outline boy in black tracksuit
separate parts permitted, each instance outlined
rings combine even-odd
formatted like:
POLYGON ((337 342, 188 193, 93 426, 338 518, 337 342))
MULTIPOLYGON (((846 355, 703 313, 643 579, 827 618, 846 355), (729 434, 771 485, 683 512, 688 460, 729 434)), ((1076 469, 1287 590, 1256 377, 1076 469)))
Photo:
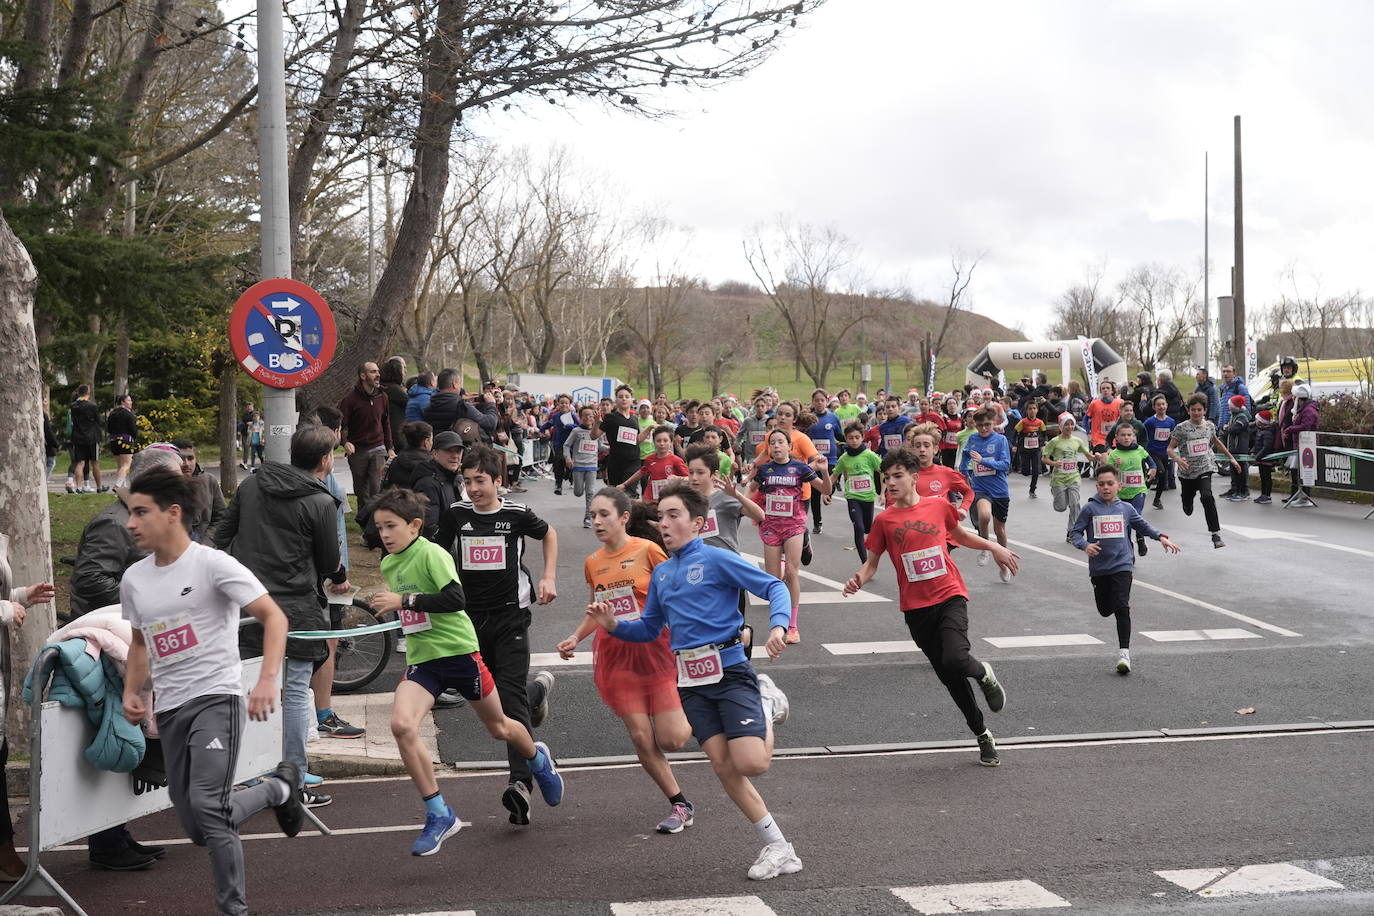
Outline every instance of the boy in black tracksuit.
MULTIPOLYGON (((526 505, 501 498, 498 493, 506 468, 504 456, 489 447, 475 446, 466 450, 461 463, 463 485, 467 497, 444 510, 434 542, 452 552, 466 599, 465 609, 478 635, 480 655, 493 677, 505 714, 532 729, 543 722, 554 676, 544 671, 527 684, 530 660, 528 632, 531 621, 531 603, 548 604, 557 597, 554 581, 557 557, 557 533, 526 505), (536 584, 523 562, 526 536, 543 542, 543 572, 536 584)), ((513 824, 528 824, 532 778, 527 760, 512 748, 508 754, 509 781, 501 799, 513 824)))
MULTIPOLYGON (((1230 398, 1230 410, 1227 424, 1222 431, 1227 448, 1233 455, 1239 456, 1251 453, 1252 443, 1252 421, 1243 395, 1237 395, 1230 398)), ((1249 499, 1249 463, 1241 460, 1239 473, 1232 473, 1230 490, 1221 497, 1233 501, 1249 499)))
POLYGON ((1260 497, 1256 497, 1255 502, 1268 505, 1271 501, 1273 465, 1264 458, 1275 449, 1275 429, 1271 410, 1260 410, 1256 415, 1252 430, 1250 448, 1259 472, 1261 491, 1260 497))

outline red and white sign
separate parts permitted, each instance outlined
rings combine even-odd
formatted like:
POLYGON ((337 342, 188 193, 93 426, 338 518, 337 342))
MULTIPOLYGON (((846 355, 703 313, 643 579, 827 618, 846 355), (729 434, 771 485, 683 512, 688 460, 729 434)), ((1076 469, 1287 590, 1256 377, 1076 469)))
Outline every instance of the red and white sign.
POLYGON ((315 290, 301 282, 285 278, 273 278, 256 283, 241 295, 230 313, 228 335, 235 358, 254 379, 270 387, 284 389, 300 387, 318 378, 330 364, 337 344, 337 327, 330 308, 315 290))

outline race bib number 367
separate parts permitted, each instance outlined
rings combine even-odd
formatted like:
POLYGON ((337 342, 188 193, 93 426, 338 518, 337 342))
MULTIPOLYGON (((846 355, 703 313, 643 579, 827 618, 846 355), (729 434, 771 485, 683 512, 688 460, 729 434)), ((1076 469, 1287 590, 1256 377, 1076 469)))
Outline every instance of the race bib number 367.
POLYGON ((184 613, 151 624, 145 628, 145 639, 159 664, 164 667, 180 663, 199 654, 201 648, 189 615, 184 613))

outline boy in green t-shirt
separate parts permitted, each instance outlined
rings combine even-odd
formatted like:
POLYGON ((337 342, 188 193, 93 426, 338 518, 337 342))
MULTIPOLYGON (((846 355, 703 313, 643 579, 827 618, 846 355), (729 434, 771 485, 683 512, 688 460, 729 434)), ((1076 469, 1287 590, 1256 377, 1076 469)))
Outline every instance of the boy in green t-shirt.
POLYGON ((437 853, 443 841, 464 826, 440 793, 431 760, 419 737, 419 723, 430 712, 437 696, 447 688, 457 688, 494 739, 506 742, 525 758, 547 804, 557 806, 563 797, 563 782, 552 754, 543 742, 534 742, 525 725, 505 715, 491 676, 480 657, 475 629, 464 608, 465 600, 451 553, 421 535, 426 498, 406 489, 388 489, 374 502, 373 517, 387 555, 380 564, 388 589, 374 594, 371 605, 375 612, 397 613, 406 639, 407 669, 395 692, 391 726, 402 760, 426 807, 425 827, 412 847, 412 855, 427 856, 437 853))
MULTIPOLYGON (((881 458, 863 442, 864 428, 861 422, 853 421, 844 428, 845 449, 833 468, 837 480, 843 478, 843 496, 846 501, 853 529, 855 545, 861 562, 867 562, 866 537, 872 526, 874 505, 878 486, 881 458)), ((824 497, 825 504, 830 504, 831 494, 824 497)))
MULTIPOLYGON (((1142 517, 1149 484, 1157 474, 1157 466, 1148 452, 1137 443, 1136 431, 1129 420, 1121 420, 1109 436, 1109 441, 1114 437, 1115 446, 1106 457, 1106 461, 1117 469, 1120 485, 1117 498, 1131 504, 1142 517)), ((1144 556, 1148 551, 1146 540, 1128 527, 1128 536, 1134 538, 1140 555, 1144 556)))
POLYGON ((1071 413, 1065 412, 1058 417, 1059 434, 1044 445, 1042 458, 1049 471, 1054 511, 1067 512, 1066 541, 1072 544, 1072 528, 1078 517, 1080 506, 1080 496, 1078 483, 1081 478, 1078 466, 1079 457, 1091 461, 1093 457, 1086 444, 1075 436, 1076 421, 1071 413))
POLYGON ((719 474, 724 479, 729 479, 733 477, 734 464, 731 455, 723 449, 724 437, 724 431, 718 426, 712 425, 705 428, 703 435, 703 443, 717 452, 719 460, 719 474))

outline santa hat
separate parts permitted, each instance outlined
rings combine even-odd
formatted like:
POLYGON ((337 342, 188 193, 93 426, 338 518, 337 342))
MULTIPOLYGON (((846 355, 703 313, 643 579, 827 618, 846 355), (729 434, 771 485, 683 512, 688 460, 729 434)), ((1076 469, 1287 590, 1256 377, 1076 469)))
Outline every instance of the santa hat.
POLYGON ((1265 424, 1272 423, 1273 419, 1273 414, 1271 410, 1265 409, 1267 410, 1260 410, 1257 415, 1257 418, 1260 423, 1265 424))
POLYGON ((1058 424, 1062 426, 1069 424, 1076 426, 1076 420, 1073 414, 1069 412, 1065 412, 1060 414, 1057 420, 1058 424))
POLYGON ((1232 408, 1240 409, 1246 407, 1247 401, 1243 395, 1238 394, 1230 397, 1229 402, 1232 408))

